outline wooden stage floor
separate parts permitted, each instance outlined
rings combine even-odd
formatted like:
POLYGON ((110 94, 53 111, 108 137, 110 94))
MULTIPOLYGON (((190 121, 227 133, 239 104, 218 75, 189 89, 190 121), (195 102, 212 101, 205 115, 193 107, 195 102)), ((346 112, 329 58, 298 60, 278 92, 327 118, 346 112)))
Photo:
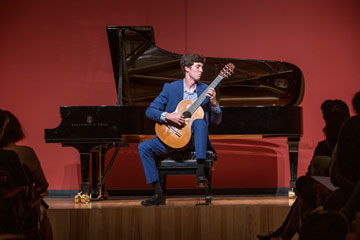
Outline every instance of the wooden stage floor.
POLYGON ((204 203, 204 198, 190 197, 168 197, 166 205, 160 206, 144 207, 140 205, 140 201, 144 199, 139 197, 115 198, 87 203, 75 203, 73 198, 46 198, 45 200, 49 205, 48 215, 52 224, 54 239, 130 239, 158 240, 187 239, 235 239, 256 240, 256 234, 265 234, 277 228, 282 223, 294 201, 286 196, 237 197, 233 196, 219 197, 215 196, 209 206, 196 206, 199 200, 204 203))

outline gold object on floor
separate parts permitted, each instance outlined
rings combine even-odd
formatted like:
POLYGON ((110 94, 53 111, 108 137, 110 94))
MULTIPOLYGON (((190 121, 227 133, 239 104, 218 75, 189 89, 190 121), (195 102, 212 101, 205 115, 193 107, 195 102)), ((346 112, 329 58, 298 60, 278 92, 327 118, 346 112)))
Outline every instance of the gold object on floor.
POLYGON ((74 198, 75 203, 88 203, 90 202, 90 198, 89 194, 84 193, 80 192, 76 194, 74 198))
POLYGON ((89 194, 82 194, 81 197, 81 203, 89 203, 90 202, 90 198, 89 194))

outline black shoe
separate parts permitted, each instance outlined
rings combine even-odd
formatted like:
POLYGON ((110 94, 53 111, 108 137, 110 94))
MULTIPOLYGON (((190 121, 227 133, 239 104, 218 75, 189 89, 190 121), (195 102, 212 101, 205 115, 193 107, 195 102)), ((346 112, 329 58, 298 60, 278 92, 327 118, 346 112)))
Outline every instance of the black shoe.
POLYGON ((162 195, 154 194, 152 197, 146 200, 144 200, 140 203, 144 206, 163 205, 165 205, 166 201, 166 197, 163 193, 162 195))

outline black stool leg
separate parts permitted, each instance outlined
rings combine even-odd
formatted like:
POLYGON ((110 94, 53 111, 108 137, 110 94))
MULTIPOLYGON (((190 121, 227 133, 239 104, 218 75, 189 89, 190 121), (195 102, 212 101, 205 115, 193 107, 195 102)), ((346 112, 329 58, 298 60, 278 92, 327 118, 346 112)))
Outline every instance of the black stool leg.
POLYGON ((161 189, 162 187, 163 194, 166 194, 166 174, 160 172, 159 174, 161 189))
POLYGON ((206 174, 206 176, 208 180, 208 186, 205 199, 206 199, 205 202, 206 200, 206 205, 207 205, 211 204, 212 198, 212 190, 211 179, 212 181, 211 169, 207 169, 206 174))

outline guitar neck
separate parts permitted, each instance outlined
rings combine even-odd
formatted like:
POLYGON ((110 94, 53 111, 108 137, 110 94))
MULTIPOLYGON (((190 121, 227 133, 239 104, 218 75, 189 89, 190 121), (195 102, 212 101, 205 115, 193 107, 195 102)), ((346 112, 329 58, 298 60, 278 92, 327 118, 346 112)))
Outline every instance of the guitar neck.
POLYGON ((202 104, 206 97, 206 94, 209 88, 214 88, 220 83, 223 78, 219 74, 211 83, 206 89, 197 99, 188 109, 187 111, 191 113, 192 116, 193 114, 201 104, 202 104))

